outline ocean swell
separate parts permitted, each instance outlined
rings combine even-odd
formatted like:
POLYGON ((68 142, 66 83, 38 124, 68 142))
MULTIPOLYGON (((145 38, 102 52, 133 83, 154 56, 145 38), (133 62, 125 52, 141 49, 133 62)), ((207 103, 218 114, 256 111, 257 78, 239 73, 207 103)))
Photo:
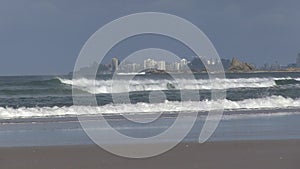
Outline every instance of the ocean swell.
POLYGON ((95 94, 106 93, 121 93, 139 91, 144 91, 167 90, 201 90, 222 89, 245 88, 259 88, 276 87, 276 79, 272 78, 251 78, 245 79, 247 78, 231 79, 216 79, 212 80, 206 79, 198 79, 194 80, 188 79, 180 79, 176 81, 166 80, 154 80, 150 79, 142 80, 131 80, 128 86, 122 85, 114 85, 117 84, 123 84, 123 80, 92 80, 83 78, 81 79, 75 79, 71 80, 69 79, 57 78, 64 84, 69 85, 73 85, 74 87, 87 92, 95 94))
POLYGON ((166 101, 163 103, 148 103, 126 104, 106 104, 108 105, 94 107, 90 106, 80 106, 58 107, 36 107, 30 108, 24 107, 18 108, 0 107, 0 119, 28 118, 42 117, 57 116, 71 116, 84 115, 107 114, 145 114, 150 113, 173 112, 197 112, 213 110, 220 105, 223 105, 224 109, 228 111, 237 110, 253 110, 257 109, 261 110, 266 109, 287 109, 289 108, 296 109, 300 108, 300 99, 295 99, 287 98, 280 96, 271 96, 269 97, 253 99, 248 99, 240 101, 223 100, 211 101, 207 100, 198 102, 194 101, 176 102, 178 101, 166 101))

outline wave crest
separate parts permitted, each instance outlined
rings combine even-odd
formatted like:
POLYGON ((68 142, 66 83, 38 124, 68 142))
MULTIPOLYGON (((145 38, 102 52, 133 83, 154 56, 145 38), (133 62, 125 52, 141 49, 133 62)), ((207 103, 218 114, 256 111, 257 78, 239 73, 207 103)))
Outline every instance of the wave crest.
POLYGON ((108 93, 121 93, 139 91, 144 91, 167 90, 202 90, 221 89, 244 88, 264 88, 277 86, 276 85, 275 79, 265 78, 251 78, 245 79, 247 78, 241 79, 243 78, 237 79, 214 79, 213 81, 208 79, 199 79, 195 80, 187 79, 180 79, 176 81, 166 80, 153 80, 149 79, 145 80, 131 80, 129 86, 125 86, 121 85, 117 86, 115 85, 112 91, 112 87, 113 83, 122 84, 122 80, 92 80, 83 78, 81 79, 74 79, 74 80, 58 78, 61 82, 68 85, 72 85, 76 88, 93 94, 108 93))
POLYGON ((168 112, 197 112, 213 110, 221 104, 224 106, 224 109, 230 111, 235 110, 274 109, 300 108, 300 99, 285 98, 281 96, 270 96, 270 97, 254 99, 248 99, 240 101, 223 100, 213 101, 199 101, 201 102, 191 101, 180 102, 174 101, 167 101, 163 103, 148 103, 126 104, 109 104, 102 106, 93 107, 89 106, 81 106, 59 107, 38 107, 28 108, 24 107, 18 108, 6 108, 0 107, 0 119, 27 118, 39 117, 60 116, 71 116, 84 115, 107 114, 140 114, 168 112))

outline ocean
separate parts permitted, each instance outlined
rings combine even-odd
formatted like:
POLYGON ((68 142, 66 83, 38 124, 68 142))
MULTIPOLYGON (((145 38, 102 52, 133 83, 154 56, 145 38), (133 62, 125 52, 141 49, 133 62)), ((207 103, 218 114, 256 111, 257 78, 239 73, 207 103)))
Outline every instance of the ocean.
MULTIPOLYGON (((0 77, 0 146, 60 145, 69 144, 89 144, 93 143, 84 133, 77 120, 76 116, 91 116, 101 114, 110 119, 112 125, 122 133, 135 137, 147 137, 155 135, 163 131, 172 124, 178 112, 186 113, 187 118, 190 112, 199 112, 195 125, 185 140, 190 141, 195 141, 205 119, 207 111, 214 109, 214 104, 224 104, 224 114, 218 128, 210 140, 253 140, 276 139, 300 139, 300 91, 300 73, 293 73, 279 72, 277 73, 226 73, 226 79, 215 79, 218 85, 212 85, 206 74, 194 74, 195 80, 187 79, 185 75, 164 75, 160 74, 148 75, 137 75, 130 82, 129 86, 116 86, 112 91, 111 84, 114 82, 111 75, 101 75, 94 81, 90 79, 76 79, 72 81, 72 76, 26 76, 0 77), (72 94, 72 85, 84 98, 87 93, 95 94, 99 106, 73 105, 72 94), (120 117, 125 114, 136 115, 143 117, 164 112, 159 120, 146 124, 133 124, 120 117), (211 90, 223 90, 226 89, 226 99, 218 100, 211 100, 211 90), (130 102, 114 103, 112 96, 115 92, 120 95, 129 93, 130 102), (182 100, 181 91, 199 92, 199 98, 187 100, 182 100), (155 91, 160 91, 159 95, 150 95, 155 91)), ((129 77, 125 75, 119 75, 117 84, 121 84, 129 77)))

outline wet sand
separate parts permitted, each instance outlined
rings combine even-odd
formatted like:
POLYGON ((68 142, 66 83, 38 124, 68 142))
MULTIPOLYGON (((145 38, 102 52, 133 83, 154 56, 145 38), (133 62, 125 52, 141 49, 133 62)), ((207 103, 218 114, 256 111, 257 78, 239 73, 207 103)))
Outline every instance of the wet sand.
POLYGON ((0 169, 49 169, 111 169, 155 169, 186 169, 193 168, 198 169, 202 168, 207 169, 299 169, 300 165, 300 140, 283 140, 281 141, 240 141, 218 142, 208 142, 203 144, 189 143, 182 143, 172 150, 161 155, 155 157, 144 159, 128 159, 116 156, 109 153, 94 145, 68 146, 28 147, 0 148, 0 169))

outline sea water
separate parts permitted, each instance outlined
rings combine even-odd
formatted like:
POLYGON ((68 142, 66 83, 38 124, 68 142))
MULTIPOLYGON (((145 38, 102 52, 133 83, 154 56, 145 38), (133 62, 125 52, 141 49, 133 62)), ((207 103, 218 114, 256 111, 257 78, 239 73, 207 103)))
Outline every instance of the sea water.
POLYGON ((196 141, 206 117, 207 112, 214 109, 213 105, 220 104, 224 105, 224 114, 218 128, 210 139, 212 141, 239 140, 276 139, 300 139, 300 73, 233 73, 226 75, 227 79, 214 79, 216 85, 212 85, 206 74, 194 74, 195 79, 190 79, 183 75, 138 75, 131 80, 128 86, 119 86, 111 87, 113 83, 120 84, 127 79, 125 74, 113 80, 111 75, 100 75, 95 80, 87 78, 74 79, 70 76, 28 76, 0 77, 0 146, 7 146, 85 144, 92 143, 84 133, 76 117, 81 116, 94 116, 100 114, 107 117, 113 127, 123 134, 134 137, 148 137, 156 135, 164 131, 172 124, 178 112, 188 115, 192 112, 198 112, 199 114, 193 129, 187 136, 185 141, 196 141), (74 105, 72 98, 72 85, 84 98, 86 94, 95 94, 99 106, 74 105), (160 119, 148 124, 136 124, 122 118, 123 114, 136 115, 141 119, 157 113, 164 113, 160 119), (218 100, 211 100, 211 89, 217 90, 226 90, 226 98, 218 100), (128 95, 131 103, 115 103, 112 96, 114 93, 128 95), (199 98, 184 101, 181 97, 181 91, 190 92, 198 92, 199 98), (162 91, 163 96, 151 101, 149 97, 153 91, 162 91))

